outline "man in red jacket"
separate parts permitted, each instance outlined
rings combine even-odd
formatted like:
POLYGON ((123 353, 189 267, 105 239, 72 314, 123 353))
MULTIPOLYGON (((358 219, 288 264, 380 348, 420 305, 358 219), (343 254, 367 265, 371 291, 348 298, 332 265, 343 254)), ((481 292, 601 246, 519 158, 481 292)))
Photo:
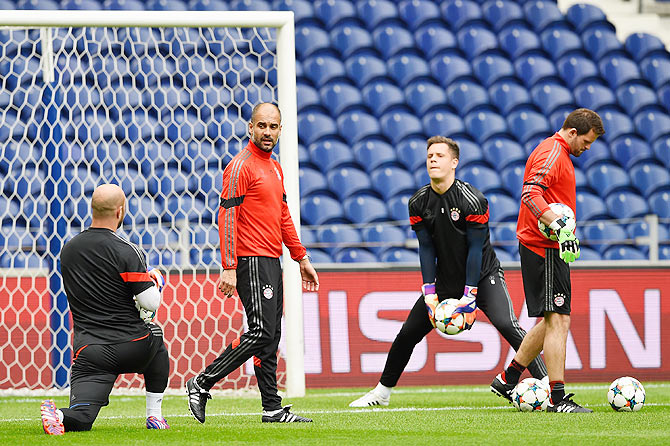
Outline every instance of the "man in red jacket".
POLYGON ((313 420, 290 413, 289 406, 283 408, 276 387, 277 350, 281 335, 281 319, 283 307, 283 292, 282 273, 279 259, 282 254, 282 242, 289 249, 292 259, 299 262, 303 286, 308 291, 318 290, 318 277, 298 237, 287 205, 281 166, 271 155, 281 132, 281 115, 278 107, 270 103, 261 103, 254 107, 249 125, 250 140, 247 146, 231 160, 224 170, 221 200, 218 217, 221 256, 223 269, 217 283, 218 289, 230 298, 236 289, 246 311, 249 330, 233 342, 203 372, 187 381, 186 388, 189 398, 189 409, 198 422, 205 423, 205 404, 211 397, 208 391, 220 380, 238 368, 253 356, 255 373, 261 395, 263 408, 262 422, 309 422, 313 420))

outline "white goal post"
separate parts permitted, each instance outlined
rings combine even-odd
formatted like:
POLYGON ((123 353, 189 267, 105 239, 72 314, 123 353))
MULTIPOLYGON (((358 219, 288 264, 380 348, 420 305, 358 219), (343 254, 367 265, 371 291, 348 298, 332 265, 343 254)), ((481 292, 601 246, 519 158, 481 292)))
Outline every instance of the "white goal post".
MULTIPOLYGON (((276 85, 272 86, 276 94, 276 99, 282 112, 282 133, 280 139, 280 151, 279 156, 285 176, 285 186, 289 208, 298 232, 300 234, 300 221, 299 188, 297 117, 294 20, 293 12, 287 11, 276 12, 260 11, 224 11, 220 12, 168 11, 64 11, 7 10, 0 12, 0 30, 40 30, 41 54, 36 54, 40 59, 40 66, 45 84, 54 79, 52 72, 56 63, 51 45, 51 29, 94 28, 139 28, 151 30, 156 29, 179 28, 215 29, 232 28, 266 28, 276 30, 276 53, 275 57, 276 85)), ((303 396, 305 392, 303 318, 301 284, 298 264, 291 260, 286 249, 284 249, 283 263, 284 273, 285 318, 283 338, 284 337, 286 369, 286 392, 288 396, 303 396)), ((10 263, 4 266, 0 265, 0 279, 2 283, 0 287, 0 298, 6 295, 11 299, 14 288, 9 285, 10 280, 21 281, 22 277, 26 277, 34 281, 35 271, 45 271, 42 264, 39 269, 27 262, 24 264, 10 263)), ((54 276, 58 275, 55 267, 56 261, 54 252, 49 253, 49 248, 41 251, 32 251, 24 247, 23 257, 35 254, 38 258, 50 261, 52 266, 48 273, 47 282, 52 285, 61 283, 57 277, 54 283, 54 276)), ((187 265, 193 272, 202 270, 204 266, 197 264, 188 264, 187 258, 190 238, 180 235, 176 243, 180 244, 179 249, 183 249, 180 265, 187 265)), ((94 132, 83 124, 77 125, 73 124, 75 133, 84 131, 91 140, 89 145, 82 149, 82 154, 89 153, 85 150, 95 150, 96 142, 92 136, 94 132)), ((58 179, 54 179, 53 189, 48 190, 43 186, 39 192, 43 195, 50 191, 54 193, 69 192, 75 185, 65 184, 58 179)), ((11 127, 8 131, 11 136, 16 136, 16 140, 11 142, 18 144, 30 143, 33 137, 26 137, 29 131, 27 124, 23 134, 19 134, 15 127, 11 127)), ((171 140, 170 147, 189 147, 184 151, 188 154, 190 149, 188 137, 184 136, 184 141, 171 140)), ((38 337, 44 340, 57 337, 58 333, 47 331, 38 331, 38 337)), ((0 64, 5 63, 12 66, 11 56, 1 52, 0 57, 0 64)), ((225 147, 230 143, 241 143, 241 136, 235 140, 227 135, 218 135, 226 140, 225 147)), ((38 163, 42 162, 50 164, 55 162, 44 155, 35 155, 38 163)), ((160 131, 166 134, 171 131, 170 122, 158 123, 163 126, 160 131)), ((67 197, 58 196, 55 200, 64 210, 67 197)), ((211 259, 210 269, 214 270, 220 266, 220 259, 211 259)), ((26 167, 19 167, 18 175, 26 176, 36 172, 26 171, 26 167)), ((175 226, 168 229, 173 230, 177 226, 184 228, 189 228, 189 221, 174 224, 175 226)), ((145 88, 138 92, 143 97, 151 97, 152 92, 145 88)), ((159 184, 163 178, 145 178, 147 188, 152 187, 150 181, 157 180, 159 184)), ((209 282, 203 285, 214 287, 214 278, 210 278, 208 271, 205 276, 209 282)), ((139 167, 137 171, 130 171, 130 164, 121 166, 130 173, 142 174, 139 167)), ((215 126, 219 123, 211 121, 203 122, 202 127, 215 126)), ((189 339, 190 343, 197 349, 200 344, 198 339, 189 339)), ((51 298, 56 302, 58 290, 51 289, 51 298)), ((103 137, 107 135, 104 122, 100 128, 100 133, 103 137)), ((100 160, 100 180, 103 176, 104 160, 100 160)), ((185 178, 188 184, 194 180, 199 181, 197 175, 191 178, 185 178)), ((38 299, 49 300, 49 292, 45 295, 40 295, 38 299)), ((42 376, 46 373, 44 369, 38 369, 35 373, 42 376)), ((82 181, 82 190, 90 179, 86 177, 82 181)), ((53 312, 49 312, 44 319, 48 320, 54 316, 53 312)), ((105 91, 100 90, 95 93, 99 99, 105 91)), ((52 351, 38 357, 47 358, 54 352, 52 351)), ((10 225, 6 236, 17 227, 10 225)), ((213 290, 200 290, 202 294, 213 293, 213 290)), ((229 128, 239 128, 237 122, 233 122, 229 128)), ((230 96, 239 91, 227 87, 230 91, 230 96)), ((14 362, 22 362, 17 352, 14 362)), ((33 291, 37 286, 33 284, 26 287, 33 291)), ((196 306, 199 302, 189 302, 187 306, 196 306)), ((169 45, 172 43, 160 41, 158 45, 169 45)), ((181 329, 175 321, 175 333, 181 329)), ((181 358, 173 358, 171 353, 171 361, 178 362, 181 358)), ((17 191, 16 202, 20 204, 20 196, 17 191)), ((68 223, 68 230, 78 229, 68 223)), ((238 104, 240 110, 245 106, 252 104, 238 104)), ((11 211, 6 210, 7 218, 11 217, 11 211)), ((64 239, 58 241, 57 246, 62 246, 64 239)), ((14 335, 10 333, 5 335, 10 340, 14 335)), ((38 356, 34 353, 30 357, 33 361, 38 356)), ((136 178, 124 178, 132 183, 136 178)), ((45 200, 50 204, 51 197, 46 196, 45 200)), ((246 93, 242 93, 244 100, 248 100, 246 93)), ((15 206, 8 199, 7 206, 15 206)), ((152 222, 150 214, 145 221, 152 222)), ((52 234, 47 234, 46 239, 53 238, 52 234)), ((20 179, 17 175, 16 180, 17 188, 20 179)), ((19 313, 22 307, 18 307, 14 310, 19 313)), ((221 303, 219 308, 223 310, 225 304, 221 303)), ((55 171, 62 173, 62 166, 55 171)), ((115 172, 119 181, 124 180, 115 172)), ((21 55, 21 46, 19 45, 18 54, 21 55)), ((195 133, 197 129, 193 130, 189 128, 189 132, 195 133)), ((143 131, 138 123, 138 132, 143 131)), ((156 248, 156 242, 152 242, 152 247, 156 248)), ((102 58, 100 63, 104 64, 106 60, 102 58)), ((180 272, 176 274, 181 277, 184 272, 180 272)), ((48 122, 47 115, 48 109, 45 113, 45 118, 48 122)), ((201 156, 196 153, 194 160, 201 156)), ((182 287, 181 282, 174 288, 182 287)), ((82 116, 86 110, 82 106, 82 116)), ((218 170, 218 175, 222 175, 222 170, 218 170)), ((8 251, 8 243, 3 248, 8 251)), ((202 190, 205 196, 209 191, 202 190)), ((18 385, 26 386, 25 381, 18 385)), ((153 109, 154 103, 147 107, 153 109)), ((175 160, 182 166, 181 160, 175 160)), ((123 85, 115 88, 124 89, 123 85)), ((50 136, 51 142, 56 137, 50 136)), ((241 314, 238 304, 237 312, 241 314)), ((216 131, 224 132, 217 127, 216 131)), ((21 92, 28 96, 29 92, 21 92)), ((45 131, 41 128, 37 133, 45 131)), ((168 197, 163 197, 167 203, 168 197)), ((175 295, 180 291, 175 289, 175 295)), ((58 83, 57 76, 54 83, 58 83)), ((170 177, 170 181, 177 181, 170 177)), ((34 319, 35 315, 28 315, 34 319)), ((35 43, 34 48, 39 48, 35 43)), ((241 80, 241 75, 236 78, 241 80)), ((116 126, 112 121, 111 126, 116 126)), ((247 122, 242 122, 245 127, 247 122)), ((181 132, 178 137, 183 137, 181 132)), ((205 132, 210 131, 206 127, 205 132)), ((113 128, 110 134, 114 134, 113 128)), ((193 161, 193 167, 197 162, 193 161)), ((20 117, 16 116, 17 122, 20 117)), ((222 339, 226 341, 225 335, 222 339)), ((220 352, 209 352, 218 354, 220 352)), ((13 98, 10 98, 10 105, 13 98)), ((156 75, 161 76, 161 72, 156 75)), ((20 109, 17 113, 22 113, 20 109)), ((58 226, 57 222, 54 227, 58 226)))

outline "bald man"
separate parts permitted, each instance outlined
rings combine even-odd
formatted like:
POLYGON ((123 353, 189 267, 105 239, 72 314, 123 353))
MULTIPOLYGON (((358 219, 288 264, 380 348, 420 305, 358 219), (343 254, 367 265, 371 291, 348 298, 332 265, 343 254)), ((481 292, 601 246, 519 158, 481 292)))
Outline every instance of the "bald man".
POLYGON ((109 403, 108 397, 119 374, 140 373, 145 376, 147 411, 146 428, 151 429, 165 429, 170 428, 161 413, 163 394, 168 381, 170 363, 160 327, 142 318, 140 308, 154 313, 160 305, 164 280, 159 271, 147 267, 144 253, 136 246, 115 233, 125 217, 126 197, 118 185, 106 184, 95 188, 91 199, 92 222, 89 228, 67 242, 61 252, 61 273, 74 324, 73 359, 70 383, 70 407, 58 410, 52 400, 45 400, 40 407, 44 432, 50 435, 61 435, 68 431, 90 431, 101 408, 109 403))

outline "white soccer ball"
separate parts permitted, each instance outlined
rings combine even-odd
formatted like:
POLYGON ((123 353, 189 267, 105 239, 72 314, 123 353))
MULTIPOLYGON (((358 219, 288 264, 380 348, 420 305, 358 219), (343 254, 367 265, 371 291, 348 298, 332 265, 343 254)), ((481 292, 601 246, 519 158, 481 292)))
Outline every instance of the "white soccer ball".
MULTIPOLYGON (((576 225, 575 215, 572 209, 568 206, 564 204, 560 203, 551 203, 549 205, 551 210, 555 213, 563 216, 562 219, 565 222, 567 230, 568 229, 574 232, 576 225)), ((557 237, 553 230, 543 223, 538 220, 538 227, 540 231, 544 237, 557 242, 557 237)))
POLYGON ((459 303, 459 299, 445 299, 436 306, 435 311, 435 327, 441 332, 450 335, 455 335, 461 333, 465 328, 465 318, 460 312, 456 317, 452 318, 453 313, 459 303))
POLYGON ((641 410, 645 403, 646 395, 644 388, 638 380, 632 377, 627 376, 616 379, 612 382, 608 391, 608 401, 613 409, 617 411, 628 412, 637 411, 641 410))
POLYGON ((142 320, 146 323, 148 323, 153 322, 156 316, 156 311, 151 311, 143 308, 138 305, 136 305, 139 311, 139 315, 142 320))
POLYGON ((540 380, 533 378, 526 378, 517 384, 512 393, 512 402, 515 408, 523 412, 545 411, 549 402, 550 396, 550 390, 548 386, 540 380))

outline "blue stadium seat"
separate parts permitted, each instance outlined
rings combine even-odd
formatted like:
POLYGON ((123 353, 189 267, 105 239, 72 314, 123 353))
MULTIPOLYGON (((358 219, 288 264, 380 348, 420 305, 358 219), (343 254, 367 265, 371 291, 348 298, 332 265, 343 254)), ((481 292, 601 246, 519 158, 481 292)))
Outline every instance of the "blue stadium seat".
POLYGON ((510 1, 502 1, 488 1, 482 5, 482 14, 488 23, 489 22, 494 30, 499 31, 508 25, 516 23, 525 23, 525 19, 524 14, 521 8, 517 3, 510 1))
POLYGON ((410 172, 414 172, 420 169, 425 169, 427 156, 427 144, 425 138, 413 137, 402 141, 394 146, 396 146, 398 161, 404 165, 410 172))
POLYGON ((311 86, 306 83, 298 81, 296 86, 297 92, 297 107, 299 113, 305 112, 309 109, 315 107, 322 108, 321 98, 317 90, 311 86))
POLYGON ((414 30, 430 21, 440 21, 441 19, 440 11, 435 2, 427 0, 413 0, 411 1, 403 1, 398 6, 399 15, 409 26, 413 30, 414 30))
POLYGON ((96 0, 63 0, 60 5, 60 9, 67 10, 102 10, 102 5, 96 0))
POLYGON ((404 244, 406 239, 404 231, 400 227, 383 224, 379 224, 362 229, 362 238, 365 243, 374 244, 374 246, 369 246, 368 249, 379 256, 381 252, 391 247, 402 247, 404 244))
POLYGON ((458 1, 442 2, 441 7, 442 16, 446 22, 450 25, 451 29, 458 30, 466 24, 474 22, 483 22, 483 16, 480 6, 476 2, 469 0, 456 0, 458 1))
POLYGON ((345 111, 353 107, 361 107, 362 101, 362 97, 359 89, 348 83, 342 82, 333 82, 327 84, 320 89, 320 95, 323 105, 334 117, 338 116, 345 111))
POLYGON ((599 138, 593 142, 589 150, 585 151, 580 157, 573 157, 573 164, 585 170, 602 163, 611 164, 617 160, 611 159, 611 152, 607 143, 602 139, 599 138))
POLYGON ((343 248, 336 253, 333 257, 334 263, 370 263, 379 262, 379 260, 374 254, 367 250, 362 248, 343 248))
POLYGON ((462 78, 470 78, 473 76, 472 69, 468 61, 455 53, 439 55, 431 60, 430 65, 433 76, 439 81, 442 86, 447 87, 456 80, 462 78))
POLYGON ((383 0, 365 0, 357 2, 357 9, 359 17, 365 18, 365 22, 369 29, 374 29, 383 22, 398 20, 399 19, 397 7, 394 1, 383 0))
POLYGON ((653 87, 658 88, 670 82, 670 57, 666 54, 651 54, 640 62, 640 69, 645 78, 651 83, 653 87))
POLYGON ((346 61, 346 71, 350 79, 354 80, 360 88, 375 78, 384 77, 387 75, 387 68, 385 63, 380 59, 369 54, 354 55, 346 61))
POLYGON ((401 26, 388 24, 376 28, 373 32, 373 41, 375 42, 375 46, 386 59, 404 50, 411 50, 415 48, 415 44, 412 34, 401 26))
POLYGON ((506 194, 498 193, 492 193, 487 195, 489 205, 490 221, 494 222, 513 221, 517 221, 519 210, 519 205, 517 201, 506 194))
POLYGON ((659 260, 670 260, 670 245, 664 245, 659 247, 659 260))
POLYGON ((610 214, 620 219, 639 217, 641 217, 649 213, 649 207, 647 203, 644 199, 634 192, 621 191, 608 195, 605 201, 610 214))
POLYGON ((558 109, 564 107, 568 107, 574 109, 574 104, 575 102, 571 90, 559 84, 552 81, 547 82, 538 82, 531 90, 531 96, 535 104, 545 115, 549 115, 558 109))
POLYGON ((626 171, 613 163, 602 162, 587 169, 585 173, 590 186, 602 196, 606 196, 613 192, 630 188, 630 180, 626 171))
POLYGON ((528 1, 523 4, 523 8, 527 22, 531 24, 538 32, 542 32, 547 29, 550 29, 556 26, 564 23, 564 17, 562 13, 554 2, 549 2, 542 0, 535 0, 533 1, 528 1))
POLYGON ((507 132, 507 124, 504 118, 495 112, 487 111, 481 110, 483 111, 475 111, 465 116, 464 120, 467 130, 471 137, 481 143, 494 135, 507 132))
POLYGON ((433 108, 442 106, 447 103, 447 97, 444 89, 430 81, 420 80, 409 84, 404 90, 407 104, 408 105, 421 116, 433 108))
POLYGON ((305 0, 275 0, 272 4, 272 9, 280 11, 293 11, 296 25, 303 21, 314 21, 314 11, 312 2, 305 0))
POLYGON ((486 165, 480 145, 465 137, 457 136, 455 139, 460 148, 459 167, 470 165, 486 165))
POLYGON ((389 76, 393 78, 398 85, 406 85, 414 81, 430 77, 430 70, 427 62, 424 61, 423 57, 420 57, 412 53, 399 53, 395 56, 390 58, 387 63, 388 71, 389 76))
POLYGON ((394 143, 396 143, 408 137, 423 134, 423 127, 421 121, 412 113, 401 110, 392 110, 381 116, 380 121, 382 133, 394 143))
POLYGON ((591 55, 596 60, 600 60, 605 56, 612 53, 617 53, 620 55, 625 55, 622 43, 618 39, 615 32, 612 29, 599 27, 591 27, 582 33, 583 46, 587 53, 591 55))
POLYGON ((631 133, 634 133, 636 130, 632 120, 624 113, 611 109, 607 109, 604 111, 599 111, 606 132, 603 138, 607 141, 612 141, 620 136, 631 133))
POLYGON ((628 171, 637 163, 643 161, 654 161, 655 157, 654 152, 647 142, 635 135, 626 135, 611 142, 610 147, 613 159, 615 160, 628 171))
POLYGON ((57 1, 51 0, 19 0, 16 4, 16 9, 25 10, 56 10, 60 9, 57 1))
POLYGON ((363 49, 374 49, 374 44, 370 32, 363 27, 348 23, 343 25, 335 27, 330 34, 330 38, 334 47, 346 58, 350 57, 363 49))
POLYGON ((329 34, 318 26, 314 24, 308 24, 297 28, 295 34, 295 45, 297 57, 303 59, 312 55, 318 52, 331 49, 331 42, 329 34))
POLYGON ((554 28, 545 30, 541 33, 540 38, 544 49, 555 61, 566 55, 576 52, 582 52, 583 48, 581 39, 578 35, 569 29, 563 28, 554 28))
MULTIPOLYGON (((397 195, 389 200, 387 206, 390 220, 395 221, 401 221, 407 223, 409 218, 408 207, 408 202, 411 195, 408 194, 404 195, 397 195)), ((425 183, 420 186, 426 185, 425 183)))
POLYGON ((357 168, 348 166, 330 170, 326 175, 329 189, 342 200, 353 195, 364 192, 370 193, 372 189, 372 184, 367 173, 357 168))
POLYGON ((670 136, 666 136, 658 139, 654 142, 652 146, 657 159, 667 166, 670 166, 670 136))
POLYGON ((569 87, 574 88, 586 80, 599 79, 599 72, 594 62, 584 56, 573 54, 562 57, 562 58, 557 61, 556 66, 561 77, 569 87))
MULTIPOLYGON (((637 221, 626 225, 626 231, 629 239, 635 239, 638 237, 644 237, 649 236, 650 229, 647 221, 637 221)), ((658 236, 659 240, 670 240, 670 233, 668 228, 662 224, 657 225, 658 231, 658 236)))
POLYGON ((396 163, 397 159, 396 152, 392 146, 383 140, 376 138, 369 138, 355 144, 352 149, 355 160, 369 173, 381 166, 396 163))
POLYGON ((581 83, 574 88, 574 95, 576 104, 580 107, 588 108, 593 110, 597 110, 605 106, 617 105, 617 100, 614 94, 610 88, 602 84, 598 81, 587 81, 582 83, 581 83))
POLYGON ((309 253, 312 258, 312 263, 316 264, 333 263, 332 257, 322 250, 318 249, 311 249, 310 248, 309 253))
POLYGON ((525 24, 514 24, 499 31, 498 39, 500 48, 504 50, 513 60, 524 55, 543 53, 543 48, 540 40, 536 33, 528 29, 525 24))
POLYGON ((512 112, 508 115, 507 119, 509 131, 518 138, 519 141, 526 142, 533 138, 540 137, 543 139, 550 136, 553 133, 548 121, 543 115, 530 109, 521 109, 512 112))
POLYGON ((667 114, 660 111, 651 110, 649 111, 644 111, 637 114, 634 119, 636 131, 652 143, 662 136, 670 134, 670 116, 667 114))
MULTIPOLYGON (((660 88, 658 92, 659 102, 658 106, 659 105, 665 109, 670 111, 670 84, 668 84, 660 88)), ((652 105, 654 104, 650 104, 648 105, 652 105)))
POLYGON ((301 219, 308 225, 320 225, 332 222, 340 223, 341 222, 347 222, 344 216, 342 207, 339 201, 327 195, 312 195, 301 199, 301 219))
POLYGON ((660 191, 650 196, 648 200, 650 209, 661 218, 667 219, 670 218, 670 192, 666 191, 660 191))
POLYGON ((337 135, 338 130, 334 120, 328 116, 324 114, 316 112, 310 112, 306 114, 301 114, 298 120, 298 125, 299 137, 303 144, 308 145, 321 139, 324 137, 337 135))
POLYGON ((631 168, 629 172, 632 184, 641 192, 644 197, 649 197, 654 193, 662 189, 670 192, 670 174, 668 170, 668 166, 663 167, 654 163, 642 162, 631 168))
POLYGON ((575 166, 575 179, 576 187, 577 191, 595 192, 590 189, 586 176, 581 168, 575 166))
POLYGON ((299 181, 300 197, 306 197, 314 193, 324 193, 329 191, 325 176, 318 170, 303 166, 299 167, 299 181))
POLYGON ((641 76, 637 63, 627 57, 618 55, 611 55, 603 58, 599 63, 599 69, 602 76, 613 89, 615 89, 628 82, 638 80, 642 77, 641 76))
POLYGON ((470 183, 486 195, 496 191, 501 191, 502 185, 499 175, 495 170, 487 167, 474 165, 475 166, 466 166, 460 168, 457 174, 457 178, 470 183))
POLYGON ((516 60, 514 63, 517 75, 527 86, 532 86, 541 80, 558 78, 555 66, 553 62, 543 57, 535 55, 530 55, 528 56, 523 56, 516 60))
POLYGON ((475 76, 479 79, 484 86, 489 87, 493 84, 506 78, 515 78, 515 71, 513 66, 509 59, 501 55, 493 54, 486 54, 476 58, 472 61, 472 65, 475 76))
POLYGON ((400 263, 419 264, 419 259, 418 254, 416 251, 405 248, 391 248, 384 251, 381 255, 381 261, 387 263, 400 263))
POLYGON ((603 200, 600 196, 586 192, 578 192, 576 199, 576 218, 580 221, 588 221, 596 219, 608 219, 613 217, 609 213, 608 208, 603 200))
POLYGON ((471 60, 489 50, 494 50, 498 48, 498 42, 494 33, 482 25, 478 24, 474 25, 466 25, 457 32, 457 40, 459 44, 459 47, 466 57, 471 60))
POLYGON ((371 115, 362 112, 355 111, 345 113, 337 119, 337 122, 340 134, 344 136, 351 145, 365 138, 373 136, 381 133, 381 128, 377 119, 371 115))
POLYGON ((503 80, 491 86, 488 91, 491 102, 498 108, 502 114, 507 114, 519 106, 523 106, 531 103, 531 99, 527 88, 512 80, 503 80))
POLYGON ((488 94, 485 88, 475 82, 464 80, 460 80, 452 83, 447 89, 447 96, 450 104, 462 117, 470 112, 478 109, 482 107, 488 108, 489 104, 488 94))
POLYGON ((346 20, 357 18, 356 10, 353 4, 347 0, 340 0, 336 1, 328 0, 318 0, 314 2, 314 12, 316 17, 318 18, 330 29, 346 20))
POLYGON ((495 167, 499 172, 511 164, 525 163, 527 156, 521 145, 514 140, 506 137, 494 137, 487 140, 482 146, 482 152, 485 159, 490 165, 495 167))
POLYGON ((329 225, 317 229, 316 232, 318 242, 327 245, 320 248, 331 255, 332 255, 339 249, 348 246, 359 246, 362 240, 359 230, 347 225, 329 225))
POLYGON ((636 260, 648 260, 648 256, 646 255, 640 250, 634 247, 625 245, 618 245, 608 248, 603 254, 603 260, 611 261, 612 260, 621 260, 625 261, 636 260))
POLYGON ((348 219, 354 223, 364 223, 379 222, 388 220, 388 215, 386 207, 383 201, 375 197, 367 195, 360 195, 348 198, 343 203, 344 214, 348 219))
POLYGON ((417 29, 414 34, 415 40, 417 45, 428 58, 432 58, 441 52, 447 50, 452 50, 457 49, 458 45, 455 37, 453 33, 439 23, 429 23, 417 29))
POLYGON ((398 194, 403 194, 414 193, 416 189, 413 176, 401 167, 391 166, 386 167, 381 167, 372 172, 370 176, 372 186, 382 197, 386 201, 398 194))
POLYGON ((601 255, 597 250, 589 248, 590 247, 580 245, 580 256, 579 261, 601 261, 602 259, 601 255))
MULTIPOLYGON (((187 7, 186 3, 180 0, 148 0, 145 5, 146 10, 155 11, 186 11, 187 7)), ((231 5, 233 10, 238 8, 234 7, 236 6, 231 5)))
POLYGON ((305 74, 314 84, 315 86, 320 87, 336 79, 346 76, 346 72, 344 66, 340 60, 334 56, 325 54, 323 55, 318 55, 308 58, 303 61, 303 66, 305 74))
MULTIPOLYGON (((432 136, 437 135, 446 135, 451 137, 465 131, 465 127, 463 121, 459 116, 444 109, 436 109, 425 114, 422 121, 423 123, 424 134, 432 136)), ((424 163, 425 161, 425 141, 424 139, 424 163)))
POLYGON ((501 170, 501 179, 504 189, 513 197, 518 200, 521 196, 525 165, 521 163, 509 165, 501 170))
POLYGON ((405 103, 405 96, 400 88, 388 80, 384 79, 378 79, 367 84, 362 91, 362 97, 364 102, 376 116, 380 116, 385 113, 399 107, 404 107, 405 103))
POLYGON ((658 36, 639 32, 631 34, 626 38, 624 46, 628 52, 636 61, 640 62, 646 57, 653 53, 662 53, 666 52, 665 46, 658 36))
MULTIPOLYGON (((511 222, 504 223, 492 224, 490 230, 491 238, 491 243, 495 242, 495 245, 499 246, 505 250, 505 252, 518 252, 518 240, 516 236, 516 224, 511 222)), ((519 206, 518 202, 515 202, 517 214, 518 214, 519 206)))
POLYGON ((308 146, 311 161, 313 165, 318 166, 321 171, 325 174, 335 168, 347 165, 355 164, 353 153, 348 145, 336 139, 320 139, 308 146))
POLYGON ((599 7, 589 4, 576 4, 571 6, 566 13, 566 18, 575 28, 580 33, 592 25, 607 24, 609 23, 605 15, 599 7))
POLYGON ((497 257, 500 262, 519 262, 519 257, 518 252, 517 250, 516 255, 512 255, 507 251, 501 248, 495 248, 495 252, 497 257))
POLYGON ((580 234, 580 241, 601 253, 601 254, 610 246, 615 243, 619 242, 628 238, 625 229, 619 224, 607 221, 602 221, 595 224, 583 224, 579 226, 580 234))

